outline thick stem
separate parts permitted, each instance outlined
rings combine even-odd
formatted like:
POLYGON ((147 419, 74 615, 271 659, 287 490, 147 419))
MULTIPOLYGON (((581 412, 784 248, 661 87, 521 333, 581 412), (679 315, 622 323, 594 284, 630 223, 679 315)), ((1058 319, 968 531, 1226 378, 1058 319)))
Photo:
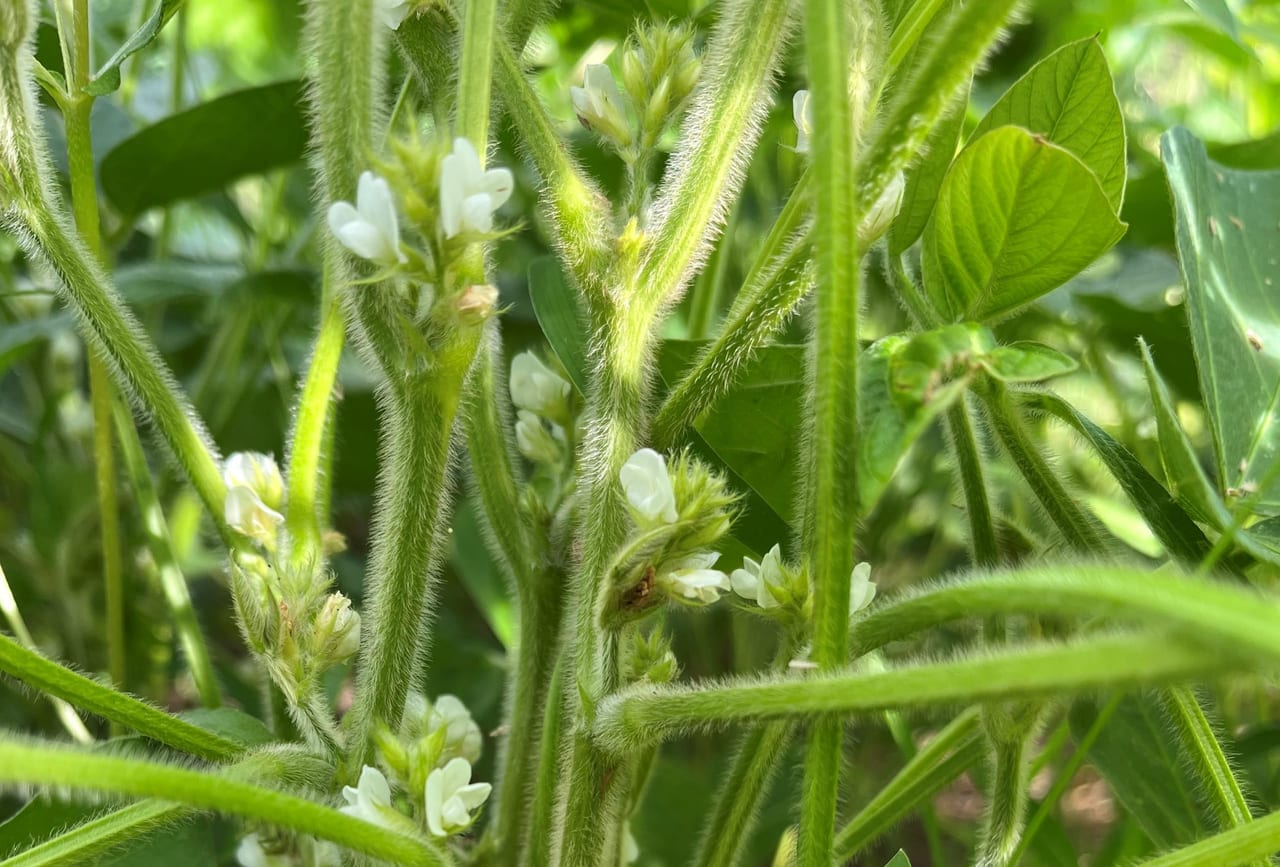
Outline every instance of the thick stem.
POLYGON ((483 163, 490 119, 490 83, 492 79, 497 0, 467 0, 464 11, 457 116, 456 125, 459 134, 471 141, 478 151, 483 163))
POLYGON ((541 731, 536 781, 525 837, 522 841, 520 867, 545 867, 549 864, 554 840, 553 819, 561 757, 560 748, 565 706, 564 695, 565 679, 569 669, 567 659, 562 655, 554 669, 548 688, 541 731))

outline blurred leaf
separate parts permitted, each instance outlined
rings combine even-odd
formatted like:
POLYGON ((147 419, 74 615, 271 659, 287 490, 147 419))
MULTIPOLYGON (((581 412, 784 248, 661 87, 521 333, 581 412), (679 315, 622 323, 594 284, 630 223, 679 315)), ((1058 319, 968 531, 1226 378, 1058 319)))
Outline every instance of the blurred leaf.
POLYGON ((1205 142, 1206 148, 1210 157, 1219 164, 1233 168, 1245 170, 1271 170, 1280 169, 1280 129, 1262 138, 1230 143, 1205 142))
POLYGON ((70 313, 56 313, 44 317, 12 323, 0 324, 0 374, 5 370, 57 334, 74 328, 74 321, 70 313))
POLYGON ((1204 145, 1185 129, 1178 128, 1163 136, 1162 148, 1175 201, 1179 255, 1186 280, 1188 316, 1200 374, 1201 387, 1214 438, 1220 494, 1261 485, 1253 502, 1258 510, 1270 515, 1280 512, 1280 477, 1269 473, 1280 457, 1280 427, 1277 423, 1277 403, 1280 399, 1280 287, 1274 285, 1280 246, 1276 228, 1280 215, 1280 172, 1245 172, 1218 165, 1208 158, 1204 145))
POLYGON ((455 511, 452 523, 452 561, 455 571, 491 630, 505 648, 512 648, 515 636, 515 613, 499 568, 489 554, 477 512, 477 503, 467 498, 455 511))
POLYGON ((555 257, 548 256, 533 261, 529 267, 529 289, 536 316, 546 338, 580 394, 585 396, 587 392, 586 353, 587 329, 579 308, 576 292, 568 283, 555 257))
POLYGON ((39 842, 49 838, 64 828, 83 821, 101 810, 81 803, 74 803, 52 798, 46 794, 38 794, 0 825, 0 857, 6 857, 24 851, 39 842))
POLYGON ((1017 126, 1044 137, 1078 157, 1095 175, 1114 210, 1118 210, 1123 199, 1126 173, 1126 139, 1124 122, 1108 63, 1097 37, 1091 37, 1064 46, 1036 64, 1001 97, 979 124, 971 137, 971 142, 992 129, 1007 125, 1017 126))
POLYGON ((133 840, 119 847, 97 862, 102 867, 171 867, 180 863, 184 867, 212 867, 227 863, 220 855, 214 832, 217 819, 202 817, 190 822, 133 840))
POLYGON ((1187 4, 1199 13, 1202 18, 1214 27, 1244 46, 1240 39, 1239 27, 1235 17, 1225 0, 1186 0, 1187 4))
POLYGON ((992 376, 1006 383, 1035 383, 1074 372, 1079 366, 1075 360, 1047 346, 1032 342, 1019 342, 996 348, 982 361, 983 365, 992 376))
POLYGON ((908 857, 904 851, 900 849, 891 860, 886 863, 885 867, 911 867, 911 863, 908 857))
POLYGON ((302 161, 308 143, 301 81, 288 81, 230 93, 169 117, 140 131, 120 144, 101 161, 101 181, 104 192, 117 209, 133 216, 151 208, 222 188, 243 176, 258 174, 302 161))
POLYGON ((159 35, 165 25, 179 10, 186 0, 160 0, 159 4, 138 30, 129 37, 84 87, 85 93, 96 96, 106 95, 120 88, 121 78, 121 66, 129 57, 151 44, 159 35))
POLYGON ((956 149, 964 124, 969 97, 969 87, 956 97, 952 107, 932 131, 925 145, 925 154, 907 174, 901 208, 890 229, 888 241, 890 255, 899 256, 909 248, 922 234, 932 213, 940 189, 956 153, 956 149))
POLYGON ((262 721, 237 709, 229 707, 199 708, 182 712, 179 716, 189 722, 206 730, 222 736, 246 748, 256 747, 275 742, 276 738, 262 721))
MULTIPOLYGON (((1114 794, 1143 827, 1158 847, 1168 848, 1194 841, 1204 831, 1203 810, 1195 788, 1180 757, 1180 748, 1160 703, 1150 694, 1126 695, 1098 735, 1089 752, 1089 759, 1105 777, 1114 794)), ((1069 716, 1071 730, 1078 740, 1090 730, 1099 712, 1098 706, 1091 700, 1081 700, 1072 706, 1069 716)))
POLYGON ((1005 317, 1070 279, 1117 242, 1124 232, 1094 174, 1072 154, 1019 128, 1005 127, 986 134, 964 150, 951 167, 924 236, 923 265, 925 290, 943 316, 949 321, 985 321, 1005 317))

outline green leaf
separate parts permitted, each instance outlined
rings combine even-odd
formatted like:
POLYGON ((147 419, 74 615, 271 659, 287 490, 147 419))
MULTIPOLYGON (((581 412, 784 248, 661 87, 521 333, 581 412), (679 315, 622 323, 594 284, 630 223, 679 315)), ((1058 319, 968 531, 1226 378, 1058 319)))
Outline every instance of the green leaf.
POLYGON ((529 290, 536 317, 545 337, 581 395, 585 396, 588 388, 586 354, 587 328, 579 307, 576 292, 568 283, 555 257, 546 256, 530 263, 528 274, 529 290))
POLYGON ((1071 373, 1078 369, 1078 363, 1070 357, 1047 346, 1032 342, 1019 342, 1013 344, 997 347, 982 361, 983 365, 992 376, 1006 383, 1034 383, 1071 373))
POLYGON ((140 28, 129 37, 83 88, 85 93, 95 96, 110 94, 118 89, 121 83, 121 65, 131 56, 151 44, 159 35, 163 28, 182 6, 185 0, 160 0, 160 3, 140 28))
POLYGON ((1199 13, 1202 18, 1216 29, 1229 36, 1243 47, 1248 47, 1241 41, 1237 20, 1225 0, 1186 0, 1187 4, 1199 13))
POLYGON ((1036 64, 1001 97, 978 125, 970 140, 975 141, 990 130, 1007 125, 1022 127, 1045 138, 1075 155, 1095 174, 1114 211, 1119 211, 1123 199, 1127 167, 1125 126, 1108 63, 1096 36, 1066 45, 1036 64))
POLYGON ((247 749, 272 743, 276 741, 275 737, 262 721, 242 711, 228 707, 198 708, 179 713, 179 717, 207 731, 212 732, 247 749))
POLYGON ((1008 316, 1076 275, 1118 241, 1125 231, 1093 173, 1071 153, 1041 138, 1013 126, 991 131, 964 150, 951 167, 924 235, 923 268, 925 290, 947 321, 988 321, 1008 316))
POLYGON ((234 92, 166 118, 123 141, 105 156, 100 167, 103 190, 117 210, 130 215, 223 188, 238 178, 301 162, 308 144, 301 81, 288 81, 234 92))
POLYGON ((1175 203, 1178 252, 1186 282, 1188 318, 1200 373, 1200 384, 1215 444, 1218 492, 1231 499, 1230 493, 1259 487, 1253 505, 1256 511, 1270 515, 1280 513, 1280 475, 1268 473, 1280 460, 1280 295, 1276 265, 1280 239, 1280 172, 1249 172, 1226 168, 1208 158, 1204 145, 1185 129, 1177 128, 1163 136, 1162 151, 1175 203))
POLYGON ((908 857, 904 851, 900 849, 890 861, 886 862, 885 867, 911 867, 911 863, 908 857))
POLYGON ((932 213, 940 189, 956 153, 957 146, 964 124, 969 97, 969 87, 956 96, 954 104, 934 128, 924 146, 925 154, 915 166, 908 172, 900 211, 891 228, 888 238, 889 253, 893 256, 900 256, 921 236, 932 213))
POLYGON ((0 373, 61 332, 73 330, 75 323, 70 313, 55 313, 50 315, 0 326, 0 373))
MULTIPOLYGON (((1090 762, 1102 772, 1115 795, 1140 824, 1158 847, 1166 848, 1189 842, 1197 838, 1205 828, 1203 808, 1180 756, 1180 748, 1160 703, 1148 694, 1125 696, 1088 751, 1090 762)), ((1069 713, 1071 730, 1080 739, 1092 726, 1100 708, 1091 701, 1077 701, 1069 713)))

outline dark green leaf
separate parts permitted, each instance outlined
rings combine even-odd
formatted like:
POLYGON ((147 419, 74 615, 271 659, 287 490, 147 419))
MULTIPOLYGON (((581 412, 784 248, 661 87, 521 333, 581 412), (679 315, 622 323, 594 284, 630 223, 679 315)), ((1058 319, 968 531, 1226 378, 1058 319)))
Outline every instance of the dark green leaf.
POLYGON ((234 92, 166 118, 123 141, 102 160, 101 179, 104 192, 120 212, 135 215, 152 208, 219 189, 244 176, 258 174, 302 161, 308 142, 300 81, 288 81, 234 92))
POLYGON ((1114 210, 1118 211, 1123 199, 1126 174, 1126 140, 1124 123, 1107 60, 1096 37, 1090 37, 1065 46, 1039 62, 1001 97, 979 124, 973 134, 973 140, 995 128, 1008 125, 1019 126, 1044 137, 1075 155, 1094 173, 1114 210))
POLYGON ((121 66, 129 57, 151 44, 159 35, 164 26, 179 10, 186 0, 160 0, 159 4, 138 30, 129 37, 84 87, 85 93, 96 96, 106 95, 120 88, 121 78, 121 66))
POLYGON ((546 338, 580 394, 585 396, 587 392, 586 355, 587 329, 579 307, 576 292, 568 283, 555 257, 542 257, 529 265, 529 289, 536 316, 546 338))
POLYGON ((1002 127, 983 136, 963 151, 951 167, 924 235, 923 268, 925 290, 945 319, 952 321, 987 321, 1006 317, 1079 273, 1118 241, 1125 231, 1093 173, 1071 153, 1020 128, 1002 127))
POLYGON ((1214 439, 1219 492, 1228 498, 1258 487, 1252 506, 1265 514, 1280 514, 1280 476, 1268 473, 1280 458, 1280 427, 1277 423, 1277 403, 1280 399, 1280 289, 1276 264, 1280 241, 1280 172, 1249 172, 1226 168, 1210 160, 1202 143, 1181 127, 1164 135, 1162 149, 1175 203, 1179 255, 1186 280, 1188 316, 1200 374, 1201 387, 1214 439))
POLYGON ((36 319, 0 325, 0 373, 60 332, 71 330, 75 326, 71 315, 66 313, 58 313, 36 319))
POLYGON ((256 747, 275 742, 276 738, 260 720, 241 711, 230 707, 209 708, 195 709, 183 712, 179 716, 187 721, 208 731, 213 732, 246 748, 256 747))

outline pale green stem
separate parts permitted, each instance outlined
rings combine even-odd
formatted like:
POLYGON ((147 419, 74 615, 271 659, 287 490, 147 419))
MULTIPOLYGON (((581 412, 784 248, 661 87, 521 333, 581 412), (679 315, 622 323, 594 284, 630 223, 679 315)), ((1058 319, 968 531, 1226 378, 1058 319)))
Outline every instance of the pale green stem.
POLYGON ((890 42, 888 58, 888 67, 897 69, 910 51, 914 48, 929 25, 944 5, 948 4, 951 0, 915 0, 907 14, 893 32, 890 42))
POLYGON ((193 607, 187 584, 171 541, 165 519, 138 436, 131 419, 123 407, 118 404, 114 408, 114 417, 127 473, 131 479, 148 544, 177 633, 196 688, 205 707, 218 707, 221 703, 221 695, 206 643, 193 607))
POLYGON ((846 863, 866 846, 900 821, 910 810, 923 803, 981 760, 985 750, 978 708, 970 708, 947 725, 900 770, 837 834, 834 846, 836 864, 846 863))
MULTIPOLYGON (((4 616, 11 630, 23 647, 34 650, 36 646, 18 607, 1 563, 0 566, 0 611, 4 616)), ((69 735, 78 742, 84 744, 92 743, 94 739, 72 706, 60 698, 50 697, 50 700, 61 723, 69 735)))
POLYGON ((152 706, 68 669, 17 643, 6 636, 0 635, 0 671, 40 691, 181 751, 214 760, 231 758, 243 750, 238 744, 186 722, 152 706))
POLYGON ((984 709, 984 727, 987 734, 990 781, 987 787, 987 800, 985 821, 975 860, 978 867, 1003 867, 1018 864, 1010 858, 1019 842, 1027 801, 1030 778, 1028 752, 1032 748, 1031 739, 1037 731, 1040 712, 1039 706, 1021 703, 992 704, 984 709))
POLYGON ((84 823, 1 861, 0 867, 61 867, 61 865, 98 863, 102 856, 142 839, 159 830, 190 819, 197 811, 190 807, 152 800, 146 800, 110 812, 84 823))
POLYGON ((948 622, 968 618, 1018 614, 1052 617, 1098 617, 1168 628, 1213 647, 1223 654, 1246 653, 1280 663, 1280 636, 1273 627, 1280 612, 1274 602, 1240 587, 1117 567, 1060 565, 984 576, 921 593, 878 607, 857 622, 852 641, 855 656, 948 622))
POLYGON ((1162 631, 1154 634, 1109 635, 1066 644, 1028 645, 941 663, 927 663, 871 674, 823 674, 804 680, 761 681, 624 690, 601 703, 592 731, 596 743, 612 756, 626 755, 674 736, 717 730, 729 724, 780 719, 811 718, 838 719, 891 709, 916 709, 971 701, 1030 700, 1101 689, 1191 681, 1202 677, 1249 669, 1257 660, 1208 650, 1162 631))
POLYGON ((471 141, 484 161, 490 116, 490 85, 493 75, 493 59, 496 36, 495 25, 497 0, 467 0, 464 12, 456 126, 459 134, 471 141))
POLYGON ((994 568, 1000 560, 988 491, 982 465, 982 459, 965 396, 961 395, 961 400, 947 412, 947 425, 957 464, 957 469, 966 503, 966 511, 969 521, 973 564, 980 568, 994 568))
MULTIPOLYGON (((807 67, 813 109, 814 257, 817 272, 816 307, 811 328, 811 384, 808 471, 809 494, 802 534, 812 577, 812 661, 825 673, 843 666, 848 659, 850 577, 854 564, 854 530, 858 520, 855 460, 859 439, 857 397, 859 274, 857 241, 859 221, 854 161, 861 118, 847 87, 849 45, 853 42, 849 14, 863 16, 875 11, 856 3, 851 10, 843 0, 807 0, 805 22, 807 67)), ((815 720, 808 728, 799 828, 798 867, 830 867, 842 757, 843 722, 837 718, 815 720)), ((870 50, 864 40, 855 51, 870 50)), ((860 21, 854 26, 871 27, 869 21, 860 21)))
POLYGON ((1264 863, 1280 849, 1280 810, 1263 818, 1245 824, 1168 853, 1140 862, 1140 867, 1204 867, 1209 864, 1218 867, 1236 867, 1257 862, 1264 863))
POLYGON ((110 793, 134 797, 152 797, 272 824, 328 840, 353 851, 396 864, 411 865, 442 865, 448 862, 425 840, 387 829, 314 802, 277 790, 233 779, 228 776, 137 759, 103 755, 0 738, 0 780, 11 783, 60 786, 93 793, 110 793))
POLYGON ((656 311, 682 291, 720 228, 726 206, 739 186, 760 130, 760 121, 772 100, 772 81, 793 25, 791 0, 734 0, 724 6, 704 57, 703 70, 675 153, 671 156, 668 178, 659 191, 651 212, 651 239, 636 285, 634 301, 645 310, 656 311))
POLYGON ((560 745, 565 706, 564 696, 565 678, 570 668, 566 659, 562 656, 555 666, 548 688, 541 731, 535 788, 524 837, 521 842, 520 867, 544 867, 549 863, 554 834, 553 816, 560 768, 560 745))

